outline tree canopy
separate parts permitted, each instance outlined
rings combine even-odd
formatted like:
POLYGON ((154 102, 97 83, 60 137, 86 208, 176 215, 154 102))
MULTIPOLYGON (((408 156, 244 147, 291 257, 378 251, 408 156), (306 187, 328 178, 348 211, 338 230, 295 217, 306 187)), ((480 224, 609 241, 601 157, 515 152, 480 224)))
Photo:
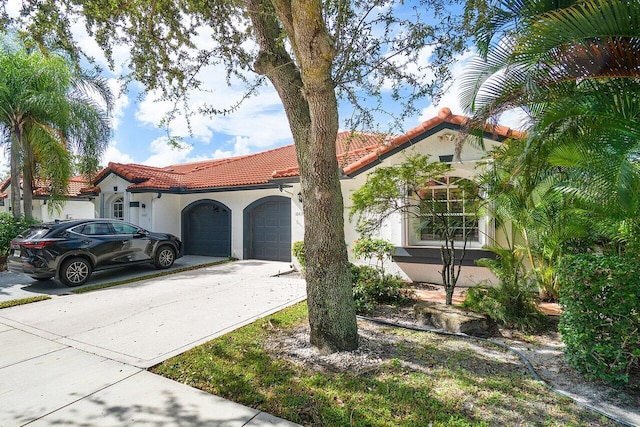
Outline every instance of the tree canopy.
POLYGON ((538 0, 516 1, 504 0, 488 9, 475 35, 481 56, 471 65, 463 83, 463 100, 479 123, 515 108, 523 109, 529 117, 527 153, 534 157, 542 156, 556 166, 566 167, 579 172, 571 176, 575 179, 562 185, 562 190, 613 210, 637 211, 640 186, 640 172, 637 153, 640 146, 640 102, 635 95, 640 88, 640 2, 624 0, 554 1, 538 0))
POLYGON ((463 83, 463 100, 479 125, 515 108, 524 111, 528 118, 525 140, 512 141, 492 154, 492 167, 484 177, 497 215, 509 220, 521 232, 530 265, 543 292, 549 296, 558 297, 558 285, 554 269, 561 256, 572 251, 607 250, 607 246, 638 251, 638 218, 640 210, 640 102, 636 95, 640 89, 640 2, 624 0, 551 1, 546 0, 500 0, 480 10, 481 19, 476 28, 476 41, 480 55, 470 66, 463 83))

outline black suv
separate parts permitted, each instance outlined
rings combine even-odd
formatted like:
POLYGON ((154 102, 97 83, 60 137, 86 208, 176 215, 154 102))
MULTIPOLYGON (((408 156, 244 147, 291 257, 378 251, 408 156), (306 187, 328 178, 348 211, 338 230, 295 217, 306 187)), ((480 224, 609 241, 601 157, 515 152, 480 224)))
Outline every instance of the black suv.
POLYGON ((181 256, 181 242, 175 235, 149 232, 137 226, 119 220, 95 219, 93 220, 74 220, 58 221, 34 225, 11 241, 10 253, 7 259, 8 271, 26 274, 38 280, 46 280, 56 277, 66 286, 78 286, 87 282, 93 271, 106 269, 141 263, 154 263, 156 268, 163 269, 171 267, 176 259, 181 256))

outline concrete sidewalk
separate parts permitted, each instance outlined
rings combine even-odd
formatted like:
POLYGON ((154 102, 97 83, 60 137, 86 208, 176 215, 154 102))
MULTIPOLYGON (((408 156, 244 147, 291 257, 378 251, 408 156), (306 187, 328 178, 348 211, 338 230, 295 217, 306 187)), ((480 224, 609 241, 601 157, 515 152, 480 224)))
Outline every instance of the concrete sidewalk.
POLYGON ((304 280, 273 276, 288 269, 288 264, 258 261, 242 261, 83 294, 65 296, 33 304, 0 310, 0 426, 40 425, 103 426, 127 425, 182 426, 293 426, 289 422, 152 374, 143 369, 171 356, 303 299, 304 280))

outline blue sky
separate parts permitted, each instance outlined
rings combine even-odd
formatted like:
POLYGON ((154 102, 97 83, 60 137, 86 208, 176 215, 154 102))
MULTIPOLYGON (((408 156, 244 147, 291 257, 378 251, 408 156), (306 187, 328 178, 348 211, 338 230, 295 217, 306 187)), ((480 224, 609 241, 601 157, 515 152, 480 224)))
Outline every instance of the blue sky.
MULTIPOLYGON (((262 87, 259 95, 246 100, 238 111, 228 116, 202 117, 197 115, 191 119, 191 137, 184 118, 178 116, 171 124, 171 134, 184 136, 181 150, 167 146, 167 135, 165 130, 158 127, 160 120, 170 107, 167 103, 159 101, 156 93, 144 94, 142 87, 132 84, 124 94, 119 94, 113 114, 113 138, 101 162, 105 166, 108 162, 135 163, 158 166, 248 154, 290 144, 292 139, 281 103, 274 89, 269 84, 262 87), (142 93, 142 99, 137 98, 142 93)), ((192 109, 211 99, 223 100, 221 108, 232 105, 242 96, 244 86, 227 86, 224 70, 209 67, 201 75, 204 91, 190 93, 190 105, 192 109)), ((405 131, 436 115, 440 107, 447 106, 455 113, 463 113, 457 102, 456 78, 464 72, 464 65, 473 54, 469 52, 461 57, 459 62, 453 67, 454 80, 452 88, 436 106, 428 98, 422 102, 420 115, 404 123, 405 131)), ((115 70, 103 72, 115 93, 119 93, 118 75, 125 70, 128 58, 128 47, 121 46, 114 49, 115 70)), ((80 44, 107 70, 107 64, 99 47, 86 33, 82 23, 78 21, 72 29, 80 44)), ((7 10, 17 12, 20 0, 8 0, 7 10)), ((430 52, 424 52, 423 60, 427 60, 430 52)))

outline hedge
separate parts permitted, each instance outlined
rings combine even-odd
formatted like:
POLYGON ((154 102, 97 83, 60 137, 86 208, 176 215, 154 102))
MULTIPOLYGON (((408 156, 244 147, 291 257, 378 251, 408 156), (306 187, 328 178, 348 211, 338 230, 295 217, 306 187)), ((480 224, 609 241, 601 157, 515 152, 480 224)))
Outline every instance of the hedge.
POLYGON ((603 256, 591 254, 565 256, 561 261, 557 270, 560 282, 560 301, 564 308, 559 327, 566 345, 565 356, 569 363, 589 378, 601 379, 614 384, 627 384, 630 370, 638 368, 640 359, 640 264, 638 260, 617 256, 603 256))

